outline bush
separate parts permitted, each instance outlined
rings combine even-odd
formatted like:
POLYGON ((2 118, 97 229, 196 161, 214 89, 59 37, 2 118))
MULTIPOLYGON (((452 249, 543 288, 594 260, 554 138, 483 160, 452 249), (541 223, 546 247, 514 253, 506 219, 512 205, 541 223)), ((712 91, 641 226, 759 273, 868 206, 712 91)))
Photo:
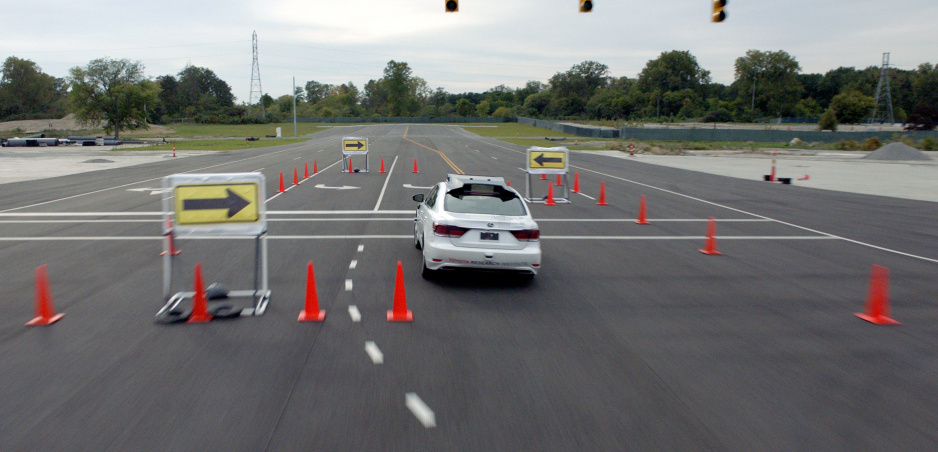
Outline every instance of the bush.
POLYGON ((836 143, 836 148, 839 150, 855 150, 860 149, 856 141, 850 140, 842 140, 836 143))
POLYGON ((931 137, 927 137, 920 141, 919 147, 923 150, 930 151, 934 151, 938 150, 938 139, 936 139, 931 137))
POLYGON ((701 121, 705 123, 709 123, 718 122, 722 123, 733 122, 733 118, 731 113, 726 109, 721 108, 714 111, 709 112, 705 115, 701 121))
POLYGON ((836 131, 838 123, 834 110, 829 108, 821 116, 819 123, 819 130, 825 130, 836 131))
POLYGON ((860 149, 868 151, 873 151, 880 148, 883 144, 877 137, 873 136, 863 141, 860 149))

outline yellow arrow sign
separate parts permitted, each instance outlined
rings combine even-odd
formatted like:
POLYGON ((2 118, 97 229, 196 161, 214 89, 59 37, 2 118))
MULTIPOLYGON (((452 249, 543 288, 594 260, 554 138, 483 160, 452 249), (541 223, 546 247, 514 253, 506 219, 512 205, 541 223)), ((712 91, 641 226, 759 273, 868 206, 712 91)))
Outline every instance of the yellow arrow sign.
POLYGON ((175 211, 176 224, 184 226, 189 225, 203 225, 225 223, 253 223, 259 221, 259 192, 257 183, 232 183, 228 184, 200 184, 178 185, 174 188, 175 211))
POLYGON ((529 154, 530 161, 528 166, 533 169, 565 169, 566 167, 565 152, 559 151, 531 151, 529 154))
POLYGON ((343 150, 346 151, 363 152, 367 151, 367 141, 363 140, 343 140, 343 150))

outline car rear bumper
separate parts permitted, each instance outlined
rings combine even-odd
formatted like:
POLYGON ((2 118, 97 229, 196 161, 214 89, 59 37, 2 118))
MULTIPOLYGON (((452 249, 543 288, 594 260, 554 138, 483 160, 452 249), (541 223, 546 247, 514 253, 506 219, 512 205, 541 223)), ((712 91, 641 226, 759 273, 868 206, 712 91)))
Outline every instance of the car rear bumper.
POLYGON ((508 249, 482 249, 459 247, 440 241, 441 242, 426 242, 425 247, 426 265, 429 270, 441 270, 461 268, 467 268, 491 270, 516 271, 532 274, 537 274, 541 261, 541 251, 538 242, 531 242, 525 248, 516 250, 508 249))

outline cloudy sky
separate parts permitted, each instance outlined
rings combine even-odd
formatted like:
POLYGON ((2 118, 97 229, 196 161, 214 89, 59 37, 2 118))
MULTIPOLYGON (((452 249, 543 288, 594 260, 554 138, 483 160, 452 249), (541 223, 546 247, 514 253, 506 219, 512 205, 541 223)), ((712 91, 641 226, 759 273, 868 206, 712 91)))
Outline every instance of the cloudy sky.
POLYGON ((578 0, 461 0, 459 13, 444 13, 444 0, 165 0, 153 3, 133 0, 14 0, 3 6, 0 58, 11 56, 33 60, 48 74, 65 78, 70 68, 100 57, 126 58, 143 62, 149 77, 177 73, 188 64, 207 67, 228 83, 239 102, 248 100, 251 80, 252 32, 257 31, 261 80, 264 92, 276 97, 290 93, 293 76, 300 87, 310 80, 333 84, 352 82, 361 89, 368 80, 380 78, 388 60, 404 61, 433 88, 441 87, 450 92, 482 92, 501 84, 518 88, 529 80, 546 81, 553 75, 587 59, 608 65, 612 76, 636 77, 648 61, 669 50, 689 50, 716 83, 732 83, 734 61, 750 49, 787 51, 801 64, 803 72, 824 72, 842 66, 862 68, 880 65, 882 52, 891 52, 891 65, 910 70, 925 62, 938 63, 938 0, 729 0, 725 23, 710 23, 710 0, 595 0, 593 13, 578 13, 578 0))

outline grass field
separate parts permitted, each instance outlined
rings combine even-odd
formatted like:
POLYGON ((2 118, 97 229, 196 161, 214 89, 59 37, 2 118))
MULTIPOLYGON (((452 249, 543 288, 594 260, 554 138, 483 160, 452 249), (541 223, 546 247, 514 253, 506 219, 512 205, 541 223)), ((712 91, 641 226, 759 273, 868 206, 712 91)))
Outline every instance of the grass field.
MULTIPOLYGON (((280 139, 263 139, 256 141, 247 141, 242 139, 206 140, 188 140, 176 142, 176 151, 182 151, 186 150, 195 151, 225 151, 276 146, 298 143, 309 140, 305 138, 282 138, 280 139)), ((167 151, 172 150, 172 142, 168 143, 144 147, 122 148, 121 150, 131 151, 135 150, 148 151, 167 151)))
MULTIPOLYGON (((180 123, 166 125, 174 131, 168 134, 153 129, 124 132, 121 136, 144 138, 174 137, 185 138, 212 137, 258 137, 263 138, 269 135, 275 135, 277 126, 282 128, 282 137, 293 137, 293 123, 254 124, 240 125, 224 125, 206 124, 180 123)), ((300 136, 320 131, 332 126, 316 123, 297 123, 297 134, 300 136)))
POLYGON ((488 137, 576 137, 573 135, 559 132, 555 132, 550 130, 517 123, 476 124, 458 124, 465 130, 478 135, 488 137))

